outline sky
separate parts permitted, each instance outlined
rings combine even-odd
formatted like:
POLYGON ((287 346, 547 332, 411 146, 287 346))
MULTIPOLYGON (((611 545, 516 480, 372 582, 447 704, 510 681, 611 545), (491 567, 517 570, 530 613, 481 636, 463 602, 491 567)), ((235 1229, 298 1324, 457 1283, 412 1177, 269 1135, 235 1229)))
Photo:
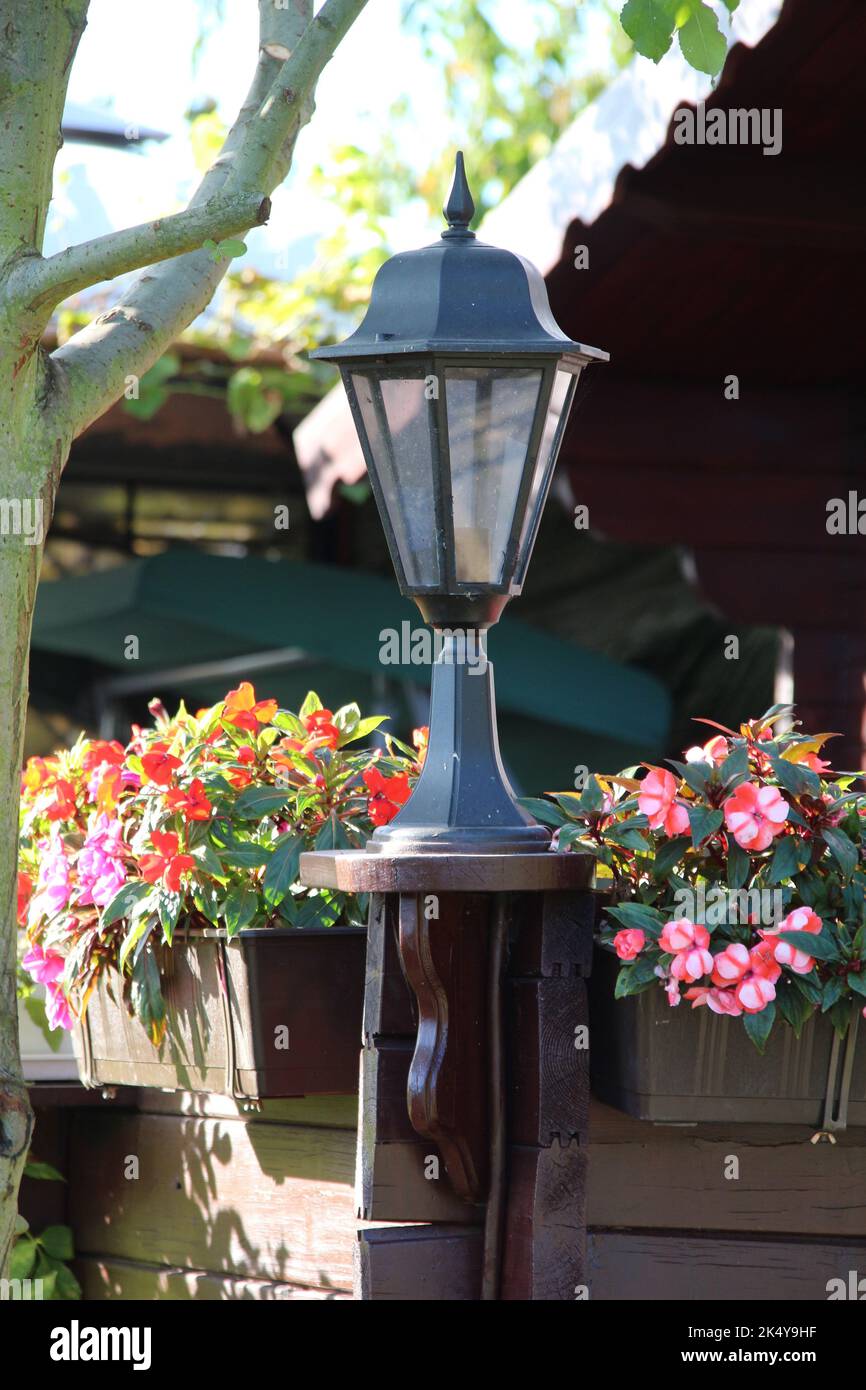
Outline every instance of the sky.
MULTIPOLYGON (((190 105, 216 99, 220 116, 229 124, 245 94, 255 59, 257 39, 256 0, 223 0, 223 18, 208 31, 195 58, 203 11, 215 12, 214 0, 148 0, 144 22, 140 0, 92 0, 88 23, 71 73, 69 101, 109 111, 125 123, 155 127, 172 137, 164 145, 149 147, 146 157, 67 143, 58 162, 59 177, 46 246, 49 251, 129 223, 146 220, 182 206, 195 177, 185 116, 190 105)), ((421 165, 437 150, 423 146, 438 129, 450 141, 442 84, 436 68, 425 60, 418 40, 401 25, 401 0, 370 0, 319 80, 314 119, 300 135, 290 176, 275 196, 271 224, 249 244, 258 267, 271 273, 290 270, 309 256, 315 235, 331 230, 340 214, 307 189, 309 172, 333 148, 350 142, 373 149, 379 132, 387 127, 391 103, 404 92, 424 115, 423 130, 407 130, 406 140, 418 144, 400 152, 421 165)), ((594 20, 591 3, 583 58, 588 69, 610 66, 610 54, 603 22, 594 20)), ((426 214, 418 207, 409 210, 396 241, 410 245, 431 232, 426 214)), ((519 42, 520 5, 502 0, 501 21, 505 34, 519 42)))
MULTIPOLYGON (((257 4, 251 0, 158 0, 91 0, 88 23, 72 71, 68 95, 71 102, 110 112, 125 123, 158 128, 171 137, 138 153, 67 142, 57 160, 54 198, 46 235, 46 252, 180 209, 197 180, 185 112, 211 98, 228 124, 247 91, 257 47, 257 4), (199 45, 203 14, 219 14, 199 45)), ((401 0, 370 0, 319 80, 314 118, 300 135, 290 176, 274 196, 270 224, 249 234, 247 263, 270 275, 291 275, 312 259, 316 237, 333 229, 342 214, 308 188, 310 170, 333 148, 350 142, 372 150, 388 124, 390 104, 405 92, 421 116, 421 126, 407 126, 401 155, 422 167, 438 149, 431 141, 451 142, 459 136, 450 125, 440 73, 422 54, 420 41, 401 24, 401 0)), ((608 28, 590 0, 586 0, 582 64, 587 72, 611 67, 608 28)), ((393 248, 422 244, 436 229, 424 208, 409 206, 391 238, 393 248)), ((488 0, 504 35, 520 43, 522 16, 533 0, 488 0)), ((742 0, 735 21, 739 34, 750 39, 749 28, 775 0, 742 0)), ((692 77, 675 48, 661 62, 674 92, 692 77)), ((624 155, 633 162, 644 162, 629 148, 624 155)))

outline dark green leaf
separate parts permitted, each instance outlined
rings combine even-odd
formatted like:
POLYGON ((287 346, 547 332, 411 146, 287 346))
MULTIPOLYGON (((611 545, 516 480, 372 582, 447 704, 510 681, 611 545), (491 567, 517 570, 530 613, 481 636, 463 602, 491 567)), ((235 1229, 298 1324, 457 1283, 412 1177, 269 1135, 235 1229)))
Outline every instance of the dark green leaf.
POLYGON ((685 836, 680 836, 664 841, 656 854, 652 867, 653 876, 660 880, 666 877, 671 869, 679 862, 690 845, 690 839, 685 836))
POLYGON ((233 936, 249 924, 255 915, 259 904, 259 894, 250 883, 242 883, 231 890, 224 901, 222 915, 228 935, 233 936))
POLYGON ((821 932, 816 934, 800 931, 784 931, 779 933, 779 938, 816 959, 832 962, 840 962, 843 958, 837 939, 826 928, 821 932))
POLYGON ((665 921, 664 915, 658 910, 646 904, 631 902, 627 902, 605 908, 605 914, 627 928, 637 928, 643 930, 654 939, 659 936, 665 921))
POLYGON ((621 967, 616 980, 615 996, 618 1000, 638 993, 658 982, 658 978, 655 974, 655 969, 657 962, 645 957, 637 960, 632 964, 626 964, 621 967))
POLYGON ((799 871, 799 861, 802 851, 802 843, 797 835, 783 835, 777 839, 772 859, 766 872, 766 884, 771 885, 789 879, 799 871))
POLYGON ((723 822, 723 814, 721 810, 709 808, 701 805, 689 807, 688 812, 693 844, 696 848, 720 828, 723 822))
POLYGON ((850 878, 859 862, 859 851, 844 831, 838 828, 827 828, 822 831, 822 836, 839 866, 845 878, 850 878))
POLYGON ((267 865, 262 885, 263 894, 266 901, 272 907, 278 906, 298 878, 299 861, 303 846, 303 837, 289 833, 281 837, 276 843, 267 865))
POLYGON ((131 980, 130 999, 133 1010, 142 1023, 154 1046, 159 1046, 164 1036, 166 1023, 166 1010, 157 963, 151 950, 143 950, 137 956, 133 964, 131 980))
POLYGON ((847 980, 848 985, 852 991, 866 997, 866 975, 860 972, 852 971, 848 973, 847 980))
POLYGON ((285 807, 289 794, 286 788, 281 789, 268 786, 249 786, 242 791, 234 805, 233 812, 239 819, 259 820, 285 807))
POLYGON ((743 1014, 743 1022, 746 1032, 759 1052, 763 1054, 775 1020, 776 1012, 775 1002, 771 1001, 759 1012, 755 1014, 743 1014))
POLYGON ((795 1036, 799 1038, 803 1027, 814 1012, 814 1005, 795 989, 781 983, 777 986, 776 1001, 780 1013, 793 1029, 795 1036))
POLYGON ((557 829, 567 823, 567 817, 551 802, 540 798, 520 797, 518 803, 542 824, 557 829))
POLYGON ((142 909, 152 890, 152 886, 140 880, 132 880, 122 886, 102 912, 101 923, 103 927, 125 918, 131 918, 142 909))
POLYGON ((727 882, 730 889, 737 890, 743 887, 748 880, 751 870, 751 860, 749 854, 730 837, 728 844, 727 871, 727 882))
POLYGON ((817 775, 809 769, 799 764, 793 763, 776 755, 770 755, 771 764, 775 775, 781 786, 795 796, 806 794, 814 796, 819 796, 821 792, 821 783, 817 775))
POLYGON ((699 795, 705 795, 708 783, 712 775, 713 769, 711 765, 703 761, 689 762, 680 762, 669 758, 669 761, 689 787, 699 795))

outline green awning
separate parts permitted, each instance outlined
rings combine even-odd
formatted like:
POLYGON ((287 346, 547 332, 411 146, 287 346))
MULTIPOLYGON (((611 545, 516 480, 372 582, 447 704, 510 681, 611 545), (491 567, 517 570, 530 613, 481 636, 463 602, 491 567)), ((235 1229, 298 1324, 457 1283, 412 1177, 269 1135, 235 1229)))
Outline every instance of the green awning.
MULTIPOLYGON (((283 654, 289 649, 303 659, 292 679, 292 690, 315 686, 324 699, 356 698, 363 703, 384 675, 390 682, 426 687, 430 672, 420 665, 383 665, 379 659, 385 631, 423 628, 415 606, 401 597, 393 582, 359 571, 251 557, 233 559, 187 550, 177 550, 85 576, 44 583, 39 590, 33 632, 33 651, 86 659, 109 673, 137 676, 228 662, 265 653, 283 654)), ((520 728, 527 730, 518 758, 523 782, 536 786, 530 734, 552 725, 563 748, 555 761, 563 776, 579 762, 613 771, 609 759, 651 757, 665 746, 670 720, 670 699, 662 684, 653 677, 507 617, 490 633, 489 652, 494 665, 497 699, 508 744, 516 747, 520 728), (592 745, 605 761, 592 763, 583 753, 592 745)), ((229 680, 217 670, 187 674, 174 683, 203 702, 217 698, 240 679, 236 665, 229 680)), ((288 698, 263 671, 263 658, 249 676, 265 694, 288 698)), ((551 767, 549 753, 537 746, 538 762, 551 767)))

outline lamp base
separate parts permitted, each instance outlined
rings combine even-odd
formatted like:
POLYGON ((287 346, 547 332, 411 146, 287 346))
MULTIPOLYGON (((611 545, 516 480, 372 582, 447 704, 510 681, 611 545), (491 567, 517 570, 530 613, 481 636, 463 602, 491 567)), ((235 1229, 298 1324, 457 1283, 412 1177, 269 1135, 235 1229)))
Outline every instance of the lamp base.
POLYGON ((433 669, 429 743, 424 765, 409 801, 389 824, 378 829, 367 843, 367 852, 379 855, 530 853, 544 851, 550 843, 550 831, 534 822, 517 804, 503 768, 498 745, 492 665, 486 656, 486 633, 465 630, 443 632, 442 648, 433 669))

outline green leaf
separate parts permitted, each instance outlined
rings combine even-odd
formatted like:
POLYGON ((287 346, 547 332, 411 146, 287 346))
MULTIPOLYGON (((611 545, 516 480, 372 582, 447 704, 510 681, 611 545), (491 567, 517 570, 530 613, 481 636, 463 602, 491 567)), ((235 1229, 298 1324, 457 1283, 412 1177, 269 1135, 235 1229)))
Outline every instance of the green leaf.
POLYGON ((43 1038, 53 1052, 59 1052, 63 1037, 63 1030, 59 1029, 53 1030, 49 1027, 46 1013, 45 1000, 40 994, 32 993, 22 1001, 27 1014, 40 1030, 43 1038))
POLYGON ((784 835, 777 840, 772 859, 766 872, 766 882, 768 886, 790 878, 799 871, 799 860, 802 850, 802 845, 799 837, 792 835, 784 835))
POLYGON ((828 1010, 828 1016, 838 1036, 844 1040, 848 1034, 852 1019, 851 1001, 846 997, 839 1000, 828 1010))
POLYGON ((615 998, 620 999, 639 993, 657 983, 658 978, 655 974, 655 968, 658 962, 647 958, 641 958, 630 964, 622 965, 618 974, 615 987, 615 998))
POLYGON ((130 955, 144 934, 152 928, 153 920, 141 915, 128 929, 120 949, 118 959, 119 968, 122 972, 130 955))
POLYGON ((11 1278, 22 1279, 30 1277, 37 1253, 38 1247, 35 1239, 30 1236, 26 1236, 15 1240, 9 1258, 9 1274, 11 1278))
POLYGON ((315 692, 310 691, 305 698, 299 711, 299 717, 302 720, 309 715, 322 709, 323 707, 321 700, 315 692))
POLYGON ((30 1160, 25 1164, 24 1175, 29 1178, 37 1180, 56 1181, 64 1182, 65 1178, 58 1170, 48 1163, 35 1160, 30 1160))
POLYGON ((702 761, 690 762, 685 762, 669 759, 669 761, 689 787, 699 795, 704 796, 713 771, 711 765, 702 761))
POLYGON ((814 1005, 795 989, 788 986, 783 986, 781 980, 777 989, 775 1001, 780 1013, 792 1028, 796 1037, 799 1038, 805 1024, 814 1012, 814 1005))
POLYGON ((59 1300, 72 1301, 80 1300, 84 1295, 80 1284, 70 1268, 65 1265, 60 1265, 56 1271, 56 1279, 54 1297, 59 1300))
POLYGON ((730 837, 728 844, 727 869, 727 881, 729 889, 736 890, 742 888, 748 880, 751 870, 751 860, 749 854, 730 837))
POLYGON ((339 743, 339 747, 343 747, 366 736, 377 729, 384 723, 388 721, 388 716, 371 716, 359 720, 357 724, 342 734, 339 743))
POLYGON ((59 1260, 66 1260, 74 1257, 74 1246, 72 1232, 68 1226, 62 1225, 54 1225, 44 1229, 38 1238, 40 1243, 49 1256, 59 1260))
POLYGON ((143 907, 152 890, 152 886, 140 880, 132 880, 122 886, 102 912, 101 923, 103 927, 108 926, 119 920, 133 918, 143 907))
POLYGON ((650 905, 633 902, 626 902, 605 908, 605 915, 612 918, 626 928, 636 928, 644 931, 655 940, 660 934, 665 922, 664 914, 650 905))
POLYGON ((777 755, 770 754, 770 760, 775 776, 782 787, 793 795, 798 796, 805 794, 818 797, 821 793, 821 783, 817 775, 809 769, 799 764, 795 764, 777 755))
POLYGON ((228 935, 234 936, 251 922, 258 908, 259 898, 258 891, 247 882, 233 888, 227 896, 223 905, 222 914, 228 935))
POLYGON ((743 1014, 743 1024, 748 1035, 759 1052, 763 1054, 766 1048, 767 1042, 775 1020, 776 1012, 775 1002, 771 1001, 757 1014, 743 1014))
POLYGON ((657 63, 670 47, 674 26, 674 6, 667 0, 627 0, 620 14, 621 23, 625 32, 632 40, 639 54, 657 63))
POLYGON ((860 972, 852 971, 847 974, 847 982, 850 989, 856 993, 866 997, 866 975, 860 972))
POLYGON ((302 836, 289 833, 281 837, 276 843, 267 865, 262 884, 263 894, 267 903, 273 907, 278 906, 298 878, 299 861, 304 842, 302 836))
POLYGON ((823 983, 821 1010, 825 1013, 841 1000, 847 991, 847 983, 845 977, 834 975, 823 983))
POLYGON ((251 869, 258 868, 269 862, 273 851, 270 847, 253 843, 243 844, 238 842, 233 844, 230 849, 220 850, 220 855, 224 863, 232 868, 251 869))
POLYGON ((689 807, 688 812, 693 844, 696 848, 721 827, 724 818, 721 810, 698 805, 689 807))
POLYGON ((681 859, 690 845, 690 839, 685 836, 679 836, 663 842, 656 855, 652 867, 653 876, 657 879, 663 879, 669 872, 681 859))
POLYGON ((239 795, 231 813, 240 819, 258 820, 286 806, 290 793, 287 788, 275 788, 268 786, 249 786, 239 795))
POLYGON ((682 53, 687 62, 698 71, 712 75, 719 73, 724 65, 727 52, 727 42, 719 29, 717 17, 707 4, 699 3, 692 10, 691 16, 679 30, 679 42, 682 53))
POLYGON ((165 1002, 162 992, 158 967, 152 951, 144 950, 137 955, 132 968, 130 999, 133 1010, 142 1023, 154 1046, 159 1046, 164 1036, 166 1024, 166 1011, 165 1002))
POLYGON ((620 826, 616 826, 606 832, 605 838, 608 842, 632 850, 642 853, 649 853, 650 847, 646 835, 637 829, 620 826))
POLYGON ((816 934, 800 931, 784 931, 779 933, 779 938, 816 959, 831 962, 840 962, 843 958, 837 940, 825 929, 821 932, 816 934))
POLYGON ((859 850, 844 831, 838 828, 825 828, 821 834, 846 879, 851 877, 859 861, 859 850))
POLYGON ((733 14, 739 6, 740 0, 722 0, 730 14, 733 14))
POLYGON ((183 895, 161 887, 156 893, 156 905, 159 922, 162 927, 164 940, 170 945, 172 941, 173 933, 178 921, 183 903, 183 895))
POLYGON ((748 779, 749 773, 748 752, 744 743, 734 747, 719 767, 719 776, 724 787, 727 791, 731 791, 743 781, 748 779))
POLYGON ((819 982, 809 976, 794 975, 789 978, 790 985, 800 992, 813 1007, 819 1005, 821 1001, 821 988, 819 982))
POLYGON ((329 816, 321 826, 315 838, 315 849, 320 850, 343 849, 350 847, 350 843, 343 826, 335 812, 331 812, 329 816))
POLYGON ((523 797, 519 799, 519 804, 533 816, 539 822, 552 828, 557 829, 567 824, 567 818, 552 802, 539 798, 523 797))

